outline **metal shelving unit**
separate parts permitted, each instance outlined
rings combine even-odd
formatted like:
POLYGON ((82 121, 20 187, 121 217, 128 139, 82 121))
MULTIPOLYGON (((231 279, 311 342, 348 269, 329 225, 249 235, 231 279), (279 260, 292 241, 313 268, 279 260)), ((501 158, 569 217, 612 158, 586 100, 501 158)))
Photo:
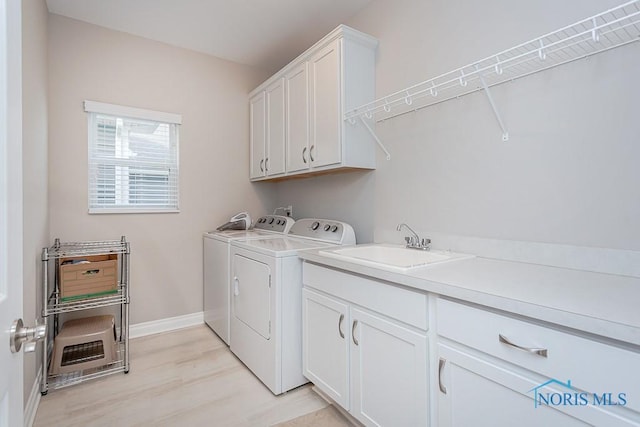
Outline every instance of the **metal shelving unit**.
POLYGON ((43 298, 42 316, 48 332, 50 324, 53 328, 53 335, 49 333, 42 352, 42 369, 41 394, 45 395, 50 389, 57 389, 80 383, 89 380, 121 372, 129 373, 129 267, 130 245, 124 235, 121 240, 84 242, 72 242, 62 243, 57 239, 52 247, 42 249, 43 272, 42 276, 43 298), (100 367, 55 375, 49 375, 49 364, 51 357, 53 338, 58 332, 58 318, 60 314, 111 306, 120 305, 120 326, 117 344, 117 357, 114 362, 100 367), (118 288, 116 293, 110 295, 66 301, 62 301, 60 297, 60 287, 59 268, 61 259, 65 258, 111 254, 118 254, 118 288), (54 261, 53 276, 53 281, 49 280, 50 268, 49 261, 54 261))
POLYGON ((380 122, 475 92, 484 91, 488 98, 502 132, 502 140, 507 141, 509 137, 507 129, 491 96, 490 88, 494 86, 578 60, 625 45, 640 41, 640 0, 633 0, 542 36, 441 75, 408 87, 346 112, 343 119, 354 125, 359 121, 372 135, 390 160, 390 156, 368 122, 380 122))

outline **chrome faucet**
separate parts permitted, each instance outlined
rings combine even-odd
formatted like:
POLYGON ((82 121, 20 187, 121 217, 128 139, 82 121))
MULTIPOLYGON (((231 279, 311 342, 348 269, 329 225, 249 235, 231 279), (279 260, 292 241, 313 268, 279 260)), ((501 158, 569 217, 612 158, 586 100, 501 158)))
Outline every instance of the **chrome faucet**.
POLYGON ((402 227, 404 227, 410 231, 413 236, 406 236, 405 239, 407 248, 410 248, 424 250, 430 250, 431 239, 427 238, 420 238, 418 234, 409 226, 405 223, 402 223, 397 226, 397 231, 401 231, 402 227))

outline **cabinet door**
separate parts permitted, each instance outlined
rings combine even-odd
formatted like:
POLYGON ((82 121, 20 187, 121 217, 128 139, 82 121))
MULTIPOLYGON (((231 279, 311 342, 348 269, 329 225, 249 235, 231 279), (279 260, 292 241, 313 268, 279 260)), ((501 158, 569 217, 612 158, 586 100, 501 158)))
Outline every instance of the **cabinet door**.
POLYGON ((284 83, 283 79, 278 79, 275 83, 268 87, 265 92, 266 100, 266 117, 267 125, 266 154, 264 164, 265 172, 267 176, 279 175, 285 173, 285 96, 284 83))
POLYGON ((266 113, 265 92, 260 92, 250 99, 250 179, 259 178, 265 176, 264 162, 265 158, 266 130, 266 113))
POLYGON ((428 378, 427 374, 428 360, 426 335, 415 332, 405 327, 359 309, 351 308, 351 356, 352 414, 365 425, 399 427, 427 426, 428 417, 428 378))
POLYGON ((321 390, 345 409, 349 411, 349 368, 348 364, 349 352, 349 325, 348 306, 340 301, 319 294, 304 288, 303 293, 303 374, 321 390))
MULTIPOLYGON (((435 381, 438 392, 438 425, 442 427, 454 426, 459 427, 489 425, 499 427, 509 427, 513 426, 526 427, 552 426, 565 427, 594 425, 619 426, 637 425, 637 421, 627 420, 624 414, 612 414, 617 408, 608 410, 591 406, 567 405, 556 406, 544 405, 535 405, 532 391, 548 378, 531 378, 503 363, 441 343, 438 346, 440 365, 435 381)), ((543 390, 563 394, 568 390, 561 387, 543 390)))
POLYGON ((288 172, 293 172, 308 169, 310 165, 309 151, 309 95, 308 86, 307 63, 303 62, 286 75, 285 79, 286 91, 286 104, 287 118, 286 122, 287 158, 286 168, 288 172))
POLYGON ((309 61, 310 85, 310 142, 309 153, 312 167, 320 167, 342 162, 342 143, 341 139, 342 123, 342 111, 341 46, 341 40, 336 40, 311 57, 309 61))

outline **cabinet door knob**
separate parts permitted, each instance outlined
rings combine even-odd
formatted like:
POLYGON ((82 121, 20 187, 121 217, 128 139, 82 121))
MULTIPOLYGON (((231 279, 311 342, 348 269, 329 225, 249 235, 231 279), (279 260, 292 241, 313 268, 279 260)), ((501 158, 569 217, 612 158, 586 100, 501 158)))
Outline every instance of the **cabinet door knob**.
POLYGON ((345 337, 344 333, 342 330, 342 323, 344 319, 344 314, 340 314, 338 325, 338 328, 340 337, 344 339, 345 337))
POLYGON ((305 156, 307 149, 307 147, 304 147, 302 151, 302 159, 305 164, 307 163, 307 160, 305 156))
POLYGON ((314 162, 315 160, 313 156, 313 152, 315 145, 311 145, 309 152, 309 155, 311 162, 314 162))
POLYGON ((267 173, 269 169, 268 167, 268 163, 269 159, 268 156, 265 160, 265 170, 267 173))
POLYGON ((261 159, 260 164, 260 168, 261 172, 264 172, 263 163, 264 165, 264 159, 261 159))
POLYGON ((438 379, 439 389, 443 394, 447 394, 447 390, 445 386, 443 385, 442 380, 442 372, 446 362, 446 360, 440 357, 439 362, 438 379))
POLYGON ((357 326, 358 322, 359 321, 355 320, 352 325, 352 339, 355 345, 357 346, 359 345, 359 341, 356 338, 355 334, 355 330, 357 326))
POLYGON ((531 348, 518 345, 510 341, 508 338, 501 334, 499 334, 499 342, 500 342, 515 348, 531 353, 544 357, 548 357, 548 350, 544 348, 531 348))

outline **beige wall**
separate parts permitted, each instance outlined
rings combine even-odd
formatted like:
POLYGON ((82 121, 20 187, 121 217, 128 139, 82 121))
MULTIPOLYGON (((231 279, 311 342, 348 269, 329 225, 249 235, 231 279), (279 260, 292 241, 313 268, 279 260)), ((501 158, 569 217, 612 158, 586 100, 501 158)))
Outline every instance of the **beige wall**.
MULTIPOLYGON (((388 162, 378 149, 378 169, 369 178, 357 173, 278 184, 278 202, 282 205, 294 201, 294 212, 326 212, 331 200, 372 199, 371 208, 355 203, 335 208, 336 215, 358 219, 353 223, 361 235, 373 234, 374 238, 403 240, 395 225, 405 221, 420 231, 503 240, 513 240, 640 251, 640 189, 639 146, 640 124, 636 117, 640 107, 640 83, 634 76, 640 67, 637 46, 631 45, 494 88, 493 95, 512 137, 503 144, 499 126, 482 92, 378 124, 376 131, 393 156, 388 162)), ((466 0, 377 0, 347 23, 380 39, 376 68, 376 93, 382 96, 485 57, 616 5, 620 2, 591 0, 516 2, 508 0, 477 2, 466 0)))
POLYGON ((252 186, 248 180, 248 114, 247 93, 268 76, 249 68, 201 54, 51 14, 49 21, 49 205, 51 238, 58 237, 65 241, 116 239, 125 234, 131 243, 131 322, 135 324, 202 311, 202 233, 222 223, 234 212, 247 209, 255 216, 273 208, 270 185, 252 186), (87 118, 83 110, 84 99, 181 114, 184 120, 180 130, 180 214, 133 214, 89 215, 87 211, 87 118))
MULTIPOLYGON (((47 151, 48 134, 47 91, 48 73, 47 54, 47 31, 48 11, 44 0, 22 1, 23 38, 22 42, 23 78, 23 234, 24 279, 23 291, 23 318, 28 325, 33 325, 41 315, 41 249, 48 245, 49 235, 47 184, 48 180, 47 151)), ((40 363, 35 353, 24 353, 24 401, 26 405, 35 380, 40 363)))

